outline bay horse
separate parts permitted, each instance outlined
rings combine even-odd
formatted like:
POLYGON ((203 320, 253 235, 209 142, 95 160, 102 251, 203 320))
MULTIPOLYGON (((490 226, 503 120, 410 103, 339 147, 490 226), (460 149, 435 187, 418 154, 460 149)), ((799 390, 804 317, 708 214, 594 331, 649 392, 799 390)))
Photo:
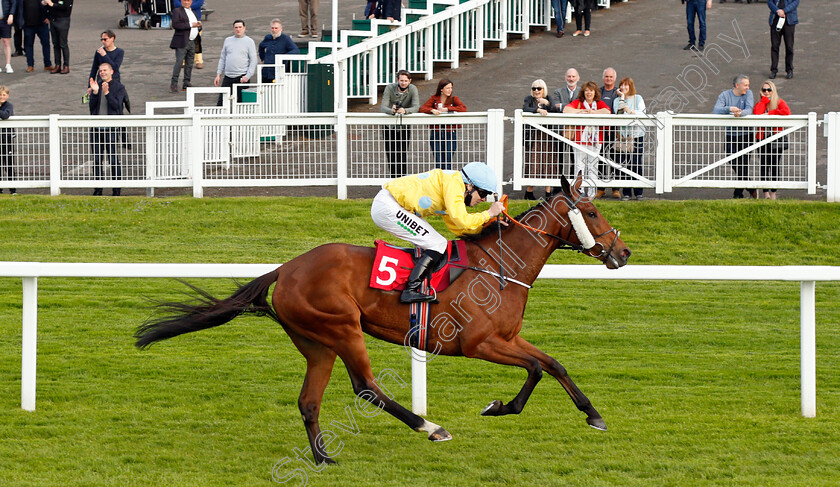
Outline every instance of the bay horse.
MULTIPOLYGON (((417 432, 426 432, 431 441, 451 440, 451 435, 443 428, 407 410, 380 389, 371 370, 364 334, 402 346, 408 333, 412 333, 408 318, 408 305, 399 303, 399 291, 386 292, 368 287, 375 254, 373 248, 334 243, 319 246, 239 288, 230 298, 220 300, 191 285, 199 295, 194 301, 158 305, 168 316, 152 318, 136 329, 136 346, 142 349, 156 342, 182 334, 222 325, 243 313, 269 316, 280 324, 308 363, 298 404, 316 463, 334 463, 325 450, 318 421, 321 402, 337 356, 345 363, 355 394, 381 408, 417 432), (274 285, 270 306, 267 301, 268 291, 274 285)), ((427 348, 443 355, 469 357, 527 369, 528 376, 519 393, 508 404, 496 399, 483 409, 481 415, 496 416, 520 413, 544 371, 556 378, 592 427, 606 431, 605 421, 557 361, 519 336, 529 289, 552 252, 558 248, 572 248, 602 261, 610 269, 625 265, 631 253, 616 231, 580 191, 582 179, 580 173, 572 185, 563 177, 561 192, 519 215, 506 226, 496 222, 465 243, 470 264, 487 268, 471 267, 438 296, 439 304, 432 306, 431 323, 443 316, 451 326, 429 327, 427 348), (582 240, 591 242, 587 249, 580 244, 582 240), (587 239, 577 235, 588 230, 587 239)))

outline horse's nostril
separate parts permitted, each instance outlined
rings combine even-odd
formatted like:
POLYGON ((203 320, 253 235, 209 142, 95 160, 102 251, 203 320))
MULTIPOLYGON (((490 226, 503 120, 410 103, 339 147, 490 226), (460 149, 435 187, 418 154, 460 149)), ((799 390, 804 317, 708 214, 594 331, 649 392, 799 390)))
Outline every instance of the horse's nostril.
POLYGON ((630 257, 631 253, 631 251, 629 248, 625 248, 622 252, 622 255, 625 259, 630 257))

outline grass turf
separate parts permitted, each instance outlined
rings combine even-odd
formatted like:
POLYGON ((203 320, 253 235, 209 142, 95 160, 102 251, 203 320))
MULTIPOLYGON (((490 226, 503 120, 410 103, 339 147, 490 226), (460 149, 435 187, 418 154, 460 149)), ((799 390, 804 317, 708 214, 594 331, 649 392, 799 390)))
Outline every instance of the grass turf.
MULTIPOLYGON (((176 338, 141 352, 133 348, 132 330, 148 316, 147 301, 176 299, 183 286, 169 279, 39 279, 38 404, 34 414, 20 410, 20 279, 2 278, 0 290, 0 485, 273 485, 277 479, 298 486, 304 471, 309 485, 632 485, 832 485, 840 466, 835 450, 840 440, 840 332, 840 284, 817 284, 817 418, 807 419, 799 415, 799 287, 797 283, 539 281, 531 295, 521 335, 559 360, 608 422, 606 434, 590 429, 555 379, 545 376, 520 416, 481 418, 477 412, 492 399, 511 400, 526 378, 523 370, 458 358, 438 357, 429 364, 429 419, 449 429, 455 440, 435 445, 384 413, 369 419, 357 409, 347 375, 338 361, 322 407, 321 427, 335 433, 338 465, 316 470, 295 458, 308 445, 296 404, 306 363, 279 327, 267 319, 243 318, 218 328, 176 338), (348 433, 348 407, 358 429, 348 433)), ((336 241, 365 245, 385 236, 369 221, 369 201, 279 198, 188 199, 0 197, 0 261, 139 262, 283 262, 319 244, 336 241)), ((837 265, 839 206, 816 202, 650 201, 634 203, 605 202, 597 204, 633 250, 632 264, 785 265, 837 265)), ((410 364, 403 348, 368 340, 374 373, 388 369, 410 383, 410 364)), ((193 280, 219 296, 231 293, 233 284, 223 280, 193 280)), ((597 263, 571 252, 556 252, 549 263, 597 263)), ((410 387, 390 386, 401 404, 410 405, 410 387)), ((514 201, 512 214, 527 206, 514 201)))

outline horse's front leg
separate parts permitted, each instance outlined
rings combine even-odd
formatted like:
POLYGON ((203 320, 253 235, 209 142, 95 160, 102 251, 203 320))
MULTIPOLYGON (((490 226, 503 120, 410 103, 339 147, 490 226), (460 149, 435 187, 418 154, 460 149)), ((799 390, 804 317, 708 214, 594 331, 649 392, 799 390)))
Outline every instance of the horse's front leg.
POLYGON ((572 380, 569 376, 565 368, 556 360, 521 337, 516 335, 514 342, 520 349, 537 359, 543 369, 558 380, 569 395, 579 410, 587 414, 587 423, 594 428, 604 431, 607 429, 605 422, 586 396, 581 391, 572 380))
POLYGON ((484 360, 494 363, 521 367, 527 370, 528 376, 522 388, 515 398, 506 404, 499 400, 493 401, 481 411, 481 415, 490 416, 498 416, 510 414, 517 414, 521 412, 535 387, 542 377, 542 369, 538 360, 525 352, 515 345, 494 335, 478 346, 474 352, 468 354, 467 356, 484 360))

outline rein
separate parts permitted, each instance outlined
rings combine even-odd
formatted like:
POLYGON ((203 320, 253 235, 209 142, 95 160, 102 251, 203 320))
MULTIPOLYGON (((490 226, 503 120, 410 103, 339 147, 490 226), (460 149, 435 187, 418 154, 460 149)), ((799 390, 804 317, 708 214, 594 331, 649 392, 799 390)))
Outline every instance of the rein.
MULTIPOLYGON (((518 221, 509 215, 505 208, 502 212, 508 220, 526 230, 558 240, 560 243, 557 248, 574 250, 591 256, 600 259, 609 257, 621 232, 613 228, 593 237, 596 245, 601 247, 601 253, 596 255, 592 253, 594 246, 588 249, 579 244, 574 244, 566 238, 535 228, 518 221), (601 243, 596 240, 610 233, 614 233, 614 237, 608 249, 601 243)), ((569 200, 570 211, 575 209, 580 198, 576 201, 569 200)), ((571 227, 568 234, 571 234, 572 229, 571 227)))

